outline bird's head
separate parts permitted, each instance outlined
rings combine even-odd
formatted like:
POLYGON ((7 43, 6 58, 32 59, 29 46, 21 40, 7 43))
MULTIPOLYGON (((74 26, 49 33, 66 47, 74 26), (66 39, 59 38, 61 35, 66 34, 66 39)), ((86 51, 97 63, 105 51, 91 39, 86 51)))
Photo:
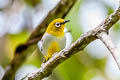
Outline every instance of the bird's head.
POLYGON ((48 33, 57 37, 61 37, 64 36, 64 31, 65 25, 68 21, 69 23, 69 20, 66 20, 60 18, 53 20, 48 26, 48 27, 46 31, 48 33))

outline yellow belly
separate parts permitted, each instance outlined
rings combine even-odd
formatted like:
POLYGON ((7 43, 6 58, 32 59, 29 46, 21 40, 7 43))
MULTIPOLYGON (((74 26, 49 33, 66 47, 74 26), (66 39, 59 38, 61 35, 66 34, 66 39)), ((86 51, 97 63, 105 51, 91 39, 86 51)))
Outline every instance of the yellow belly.
POLYGON ((46 32, 39 43, 40 45, 39 44, 40 50, 44 56, 47 62, 48 60, 48 59, 52 57, 52 56, 55 52, 59 52, 60 50, 64 49, 66 44, 66 40, 65 36, 61 37, 57 37, 47 33, 46 32))
POLYGON ((48 48, 47 54, 49 55, 45 56, 44 56, 46 60, 47 61, 55 52, 59 52, 61 50, 59 44, 60 43, 53 41, 55 42, 52 42, 48 48))

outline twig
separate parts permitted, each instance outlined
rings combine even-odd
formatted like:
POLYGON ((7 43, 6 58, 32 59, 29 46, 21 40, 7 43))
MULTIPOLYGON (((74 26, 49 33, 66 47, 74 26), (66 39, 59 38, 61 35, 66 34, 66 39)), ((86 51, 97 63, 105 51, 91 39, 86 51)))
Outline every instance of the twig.
POLYGON ((120 68, 120 53, 119 52, 111 40, 108 36, 106 32, 101 32, 103 33, 100 33, 97 35, 98 37, 105 45, 111 53, 118 66, 119 70, 120 68))
POLYGON ((33 73, 28 75, 27 80, 40 80, 48 76, 52 73, 52 70, 56 68, 59 64, 63 62, 71 56, 79 51, 83 50, 88 44, 98 38, 97 34, 98 35, 100 33, 104 32, 108 32, 108 31, 112 26, 114 24, 120 19, 120 14, 119 16, 120 10, 120 8, 118 8, 114 13, 109 16, 98 26, 94 29, 84 34, 77 40, 68 48, 61 51, 51 58, 44 64, 43 64, 39 70, 33 73))
POLYGON ((28 55, 35 50, 37 42, 39 41, 44 33, 47 26, 53 19, 58 18, 64 18, 70 10, 77 0, 60 0, 60 1, 56 6, 55 8, 51 10, 42 22, 43 23, 40 23, 37 27, 31 34, 29 38, 26 43, 22 44, 23 45, 20 45, 16 48, 15 55, 11 63, 8 67, 10 68, 8 69, 7 70, 3 78, 3 80, 9 80, 7 79, 12 80, 14 80, 15 73, 16 71, 21 65, 25 60, 27 56, 28 55))

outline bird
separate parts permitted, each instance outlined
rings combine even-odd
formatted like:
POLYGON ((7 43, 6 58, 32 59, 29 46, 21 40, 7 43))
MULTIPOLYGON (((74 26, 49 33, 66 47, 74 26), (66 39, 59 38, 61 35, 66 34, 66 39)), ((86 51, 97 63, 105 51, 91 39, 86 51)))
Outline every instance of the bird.
POLYGON ((71 44, 71 40, 69 43, 69 40, 67 40, 72 36, 70 34, 70 37, 69 37, 69 33, 67 33, 68 30, 64 27, 66 27, 66 23, 67 23, 71 20, 65 20, 61 18, 56 18, 58 19, 54 19, 48 26, 43 36, 39 42, 38 43, 38 47, 43 55, 44 55, 44 59, 45 61, 44 62, 48 61, 52 56, 54 54, 69 46, 71 44), (67 38, 68 35, 69 38, 68 38, 67 38))

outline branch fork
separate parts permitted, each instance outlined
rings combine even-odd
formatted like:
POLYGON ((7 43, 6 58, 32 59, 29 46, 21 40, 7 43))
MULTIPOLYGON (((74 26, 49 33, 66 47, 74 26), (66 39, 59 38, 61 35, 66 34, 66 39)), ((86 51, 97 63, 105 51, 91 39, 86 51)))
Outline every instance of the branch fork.
POLYGON ((42 65, 40 69, 31 75, 27 77, 28 79, 29 80, 40 80, 50 75, 53 69, 55 68, 61 63, 67 59, 72 55, 79 51, 83 50, 88 44, 97 39, 100 39, 105 45, 111 53, 115 60, 120 70, 120 55, 117 49, 113 43, 108 36, 108 31, 120 18, 118 15, 119 11, 120 13, 120 8, 118 8, 114 13, 109 16, 98 26, 92 30, 80 36, 80 38, 73 43, 70 47, 61 51, 51 58, 43 65, 42 65))
MULTIPOLYGON (((24 79, 31 80, 40 80, 50 75, 55 68, 61 63, 63 62, 71 56, 82 50, 90 43, 97 39, 100 39, 105 45, 111 53, 115 60, 120 70, 120 55, 117 49, 113 43, 110 39, 107 34, 108 34, 108 30, 120 19, 120 5, 119 8, 113 13, 109 16, 98 26, 92 30, 85 33, 86 34, 81 35, 79 39, 74 42, 70 47, 63 50, 58 53, 51 58, 45 63, 42 65, 40 69, 39 69, 35 72, 27 75, 24 79)), ((43 25, 45 26, 47 25, 44 25, 49 23, 45 20, 49 20, 47 19, 52 17, 50 16, 55 16, 54 14, 56 14, 57 16, 57 10, 61 9, 61 5, 62 3, 65 6, 62 6, 63 7, 63 11, 66 7, 68 8, 64 11, 66 12, 61 14, 63 15, 60 17, 64 18, 66 14, 68 13, 70 9, 77 0, 75 0, 73 1, 75 2, 71 3, 70 2, 72 2, 73 0, 61 0, 59 4, 51 11, 50 12, 49 14, 41 24, 34 30, 29 39, 28 42, 29 43, 30 40, 32 40, 37 37, 37 39, 37 41, 33 43, 32 44, 35 44, 36 44, 39 39, 41 39, 41 38, 43 34, 43 33, 40 34, 39 32, 43 25), (69 2, 69 3, 69 6, 65 5, 63 3, 61 2, 67 2, 65 3, 69 2), (55 13, 53 14, 52 12, 53 12, 55 13), (40 36, 38 37, 36 36, 40 36), (67 10, 67 12, 66 11, 67 10)), ((7 76, 13 76, 15 72, 22 63, 21 61, 19 64, 19 65, 14 64, 15 68, 16 66, 15 71, 12 67, 8 72, 10 72, 4 76, 4 78, 7 76), (11 71, 12 71, 14 72, 11 73, 11 71)), ((17 61, 17 57, 19 59, 24 59, 22 58, 21 58, 18 56, 14 58, 14 61, 17 61)), ((27 46, 28 48, 31 44, 30 44, 28 45, 27 46)), ((6 80, 8 79, 4 79, 2 80, 6 80)), ((26 57, 27 56, 23 57, 26 58, 26 57)), ((20 56, 22 55, 21 53, 20 56)), ((21 60, 23 61, 25 60, 21 60)))

